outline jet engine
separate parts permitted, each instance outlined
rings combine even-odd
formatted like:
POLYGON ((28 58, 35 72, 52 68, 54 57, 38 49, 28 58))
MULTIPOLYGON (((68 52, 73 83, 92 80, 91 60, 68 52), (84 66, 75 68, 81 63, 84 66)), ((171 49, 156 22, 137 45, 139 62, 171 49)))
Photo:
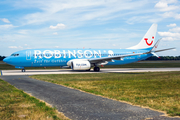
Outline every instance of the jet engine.
POLYGON ((72 67, 70 68, 73 70, 87 70, 91 69, 91 63, 89 61, 85 60, 72 60, 68 61, 67 65, 72 67))

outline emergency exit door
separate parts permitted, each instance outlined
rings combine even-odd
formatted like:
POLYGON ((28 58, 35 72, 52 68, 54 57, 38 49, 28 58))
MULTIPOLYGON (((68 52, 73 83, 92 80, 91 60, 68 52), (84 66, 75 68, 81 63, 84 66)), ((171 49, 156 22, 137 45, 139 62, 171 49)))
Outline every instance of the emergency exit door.
POLYGON ((31 60, 31 51, 26 51, 26 60, 31 60))

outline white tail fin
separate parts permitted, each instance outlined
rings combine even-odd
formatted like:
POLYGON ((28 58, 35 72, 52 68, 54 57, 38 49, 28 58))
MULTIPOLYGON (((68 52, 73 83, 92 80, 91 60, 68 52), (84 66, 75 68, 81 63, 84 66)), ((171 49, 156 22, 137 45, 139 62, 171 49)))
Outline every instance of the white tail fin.
POLYGON ((156 34, 157 28, 157 24, 152 24, 152 25, 142 39, 139 43, 139 44, 136 45, 132 47, 126 49, 141 49, 152 48, 154 46, 154 42, 156 34))

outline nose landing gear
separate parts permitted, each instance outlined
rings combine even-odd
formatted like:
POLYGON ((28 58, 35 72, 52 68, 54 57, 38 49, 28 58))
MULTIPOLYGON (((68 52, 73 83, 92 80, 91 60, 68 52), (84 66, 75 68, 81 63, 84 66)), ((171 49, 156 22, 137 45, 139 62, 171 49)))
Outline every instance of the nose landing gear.
POLYGON ((25 69, 22 69, 22 72, 25 72, 25 69))

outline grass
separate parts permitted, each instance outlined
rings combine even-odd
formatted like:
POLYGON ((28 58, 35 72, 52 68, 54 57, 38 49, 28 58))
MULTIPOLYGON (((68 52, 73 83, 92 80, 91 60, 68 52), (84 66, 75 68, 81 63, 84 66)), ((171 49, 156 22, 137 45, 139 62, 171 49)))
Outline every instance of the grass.
MULTIPOLYGON (((163 68, 176 67, 180 67, 180 61, 147 61, 149 62, 145 61, 143 61, 141 62, 134 63, 123 65, 109 65, 102 67, 105 68, 163 68)), ((13 66, 7 64, 1 61, 0 62, 0 70, 15 70, 17 69, 13 66)), ((25 67, 25 69, 45 69, 44 67, 25 67)), ((46 69, 56 69, 60 69, 60 67, 46 67, 46 69)), ((19 70, 18 68, 17 70, 19 70)))
POLYGON ((138 105, 146 107, 148 107, 165 112, 171 116, 180 116, 180 72, 149 72, 147 73, 101 73, 94 75, 96 74, 70 74, 48 75, 39 75, 31 76, 31 78, 37 79, 67 86, 82 90, 91 93, 95 94, 118 100, 126 101, 131 103, 134 105, 138 105))
POLYGON ((42 102, 35 98, 27 94, 22 91, 17 89, 13 86, 6 82, 2 80, 0 80, 0 119, 11 119, 15 120, 24 119, 36 119, 43 120, 41 119, 58 120, 63 120, 68 119, 62 113, 56 112, 58 111, 54 108, 48 106, 43 102, 42 102))

